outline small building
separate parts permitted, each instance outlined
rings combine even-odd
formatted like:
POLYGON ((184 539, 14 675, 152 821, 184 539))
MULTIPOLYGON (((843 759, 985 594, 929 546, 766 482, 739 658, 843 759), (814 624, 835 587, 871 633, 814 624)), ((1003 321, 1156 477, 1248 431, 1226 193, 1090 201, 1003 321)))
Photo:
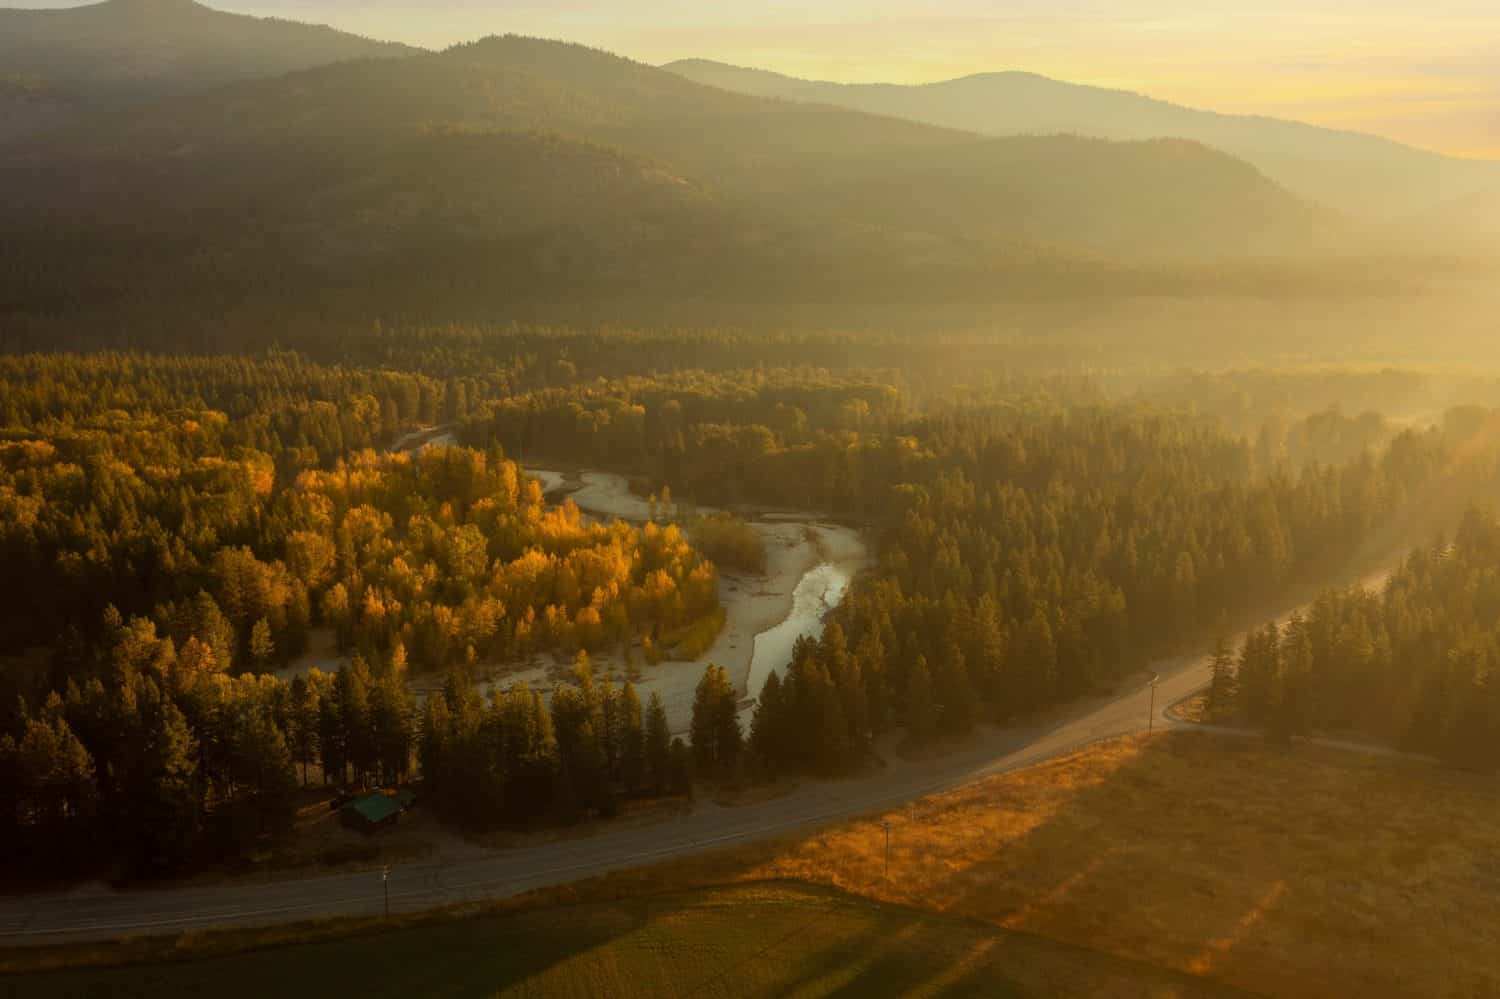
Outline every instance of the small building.
POLYGON ((340 808, 340 821, 347 826, 368 833, 395 825, 404 811, 415 801, 415 794, 409 790, 404 790, 389 794, 377 791, 355 797, 340 808))

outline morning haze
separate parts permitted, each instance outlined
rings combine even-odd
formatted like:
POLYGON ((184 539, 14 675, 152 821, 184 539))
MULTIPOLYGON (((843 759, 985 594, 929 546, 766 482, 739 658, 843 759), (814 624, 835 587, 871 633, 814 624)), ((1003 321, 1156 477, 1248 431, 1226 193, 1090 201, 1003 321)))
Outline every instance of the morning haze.
POLYGON ((266 994, 1474 997, 1499 994, 1500 770, 1500 165, 1495 164, 1493 14, 1476 5, 1331 6, 866 4, 256 5, 221 11, 186 0, 115 0, 81 7, 0 10, 0 983, 6 996, 266 994))
MULTIPOLYGON (((510 32, 584 42, 657 64, 695 56, 804 77, 855 83, 928 83, 1002 69, 1032 72, 1071 82, 1140 92, 1181 104, 1229 113, 1269 115, 1376 134, 1450 155, 1500 158, 1500 66, 1492 42, 1500 33, 1500 13, 1483 0, 1445 0, 1416 9, 1397 0, 1361 4, 1272 2, 1251 5, 1163 0, 1037 2, 916 4, 906 0, 691 5, 661 0, 535 4, 472 2, 435 6, 384 0, 357 3, 298 0, 243 0, 215 5, 239 13, 328 24, 353 33, 437 49, 492 33, 510 32)), ((70 1, 24 4, 48 9, 80 6, 70 1)))

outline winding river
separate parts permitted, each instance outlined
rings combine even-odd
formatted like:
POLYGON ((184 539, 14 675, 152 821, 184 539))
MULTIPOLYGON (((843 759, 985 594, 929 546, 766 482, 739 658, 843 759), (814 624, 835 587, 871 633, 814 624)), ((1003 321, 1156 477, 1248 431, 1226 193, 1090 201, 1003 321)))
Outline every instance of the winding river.
MULTIPOLYGON (((748 521, 766 539, 767 571, 763 576, 721 572, 720 597, 726 612, 726 627, 712 647, 697 661, 663 663, 647 672, 640 689, 661 694, 674 730, 684 729, 690 716, 693 693, 704 667, 711 662, 728 668, 744 700, 742 718, 745 722, 769 675, 786 667, 796 640, 820 635, 824 617, 843 600, 855 575, 869 563, 870 552, 859 532, 821 520, 816 514, 780 512, 775 516, 748 521)), ((550 499, 570 498, 585 515, 639 522, 650 517, 650 502, 631 492, 625 476, 596 471, 567 474, 551 470, 527 468, 527 474, 541 481, 550 499)), ((697 506, 696 512, 708 516, 721 511, 710 506, 697 506)))

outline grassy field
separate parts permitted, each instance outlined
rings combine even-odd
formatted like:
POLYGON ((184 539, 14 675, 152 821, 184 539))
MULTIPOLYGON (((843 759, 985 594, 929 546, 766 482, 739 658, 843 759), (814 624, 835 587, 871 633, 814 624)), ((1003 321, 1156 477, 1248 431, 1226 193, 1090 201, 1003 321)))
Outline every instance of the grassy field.
POLYGON ((1427 765, 1306 747, 1278 749, 1256 741, 1183 732, 1121 740, 824 831, 610 876, 507 903, 507 911, 465 918, 425 917, 402 929, 224 957, 228 949, 347 934, 343 925, 197 935, 118 947, 0 954, 0 969, 186 955, 196 960, 0 978, 0 995, 187 995, 207 987, 231 996, 286 992, 473 995, 1048 995, 1181 996, 1249 993, 1290 997, 1479 997, 1500 995, 1500 784, 1427 765), (884 821, 891 824, 890 875, 884 874, 884 821))
POLYGON ((0 991, 8 997, 171 997, 380 996, 650 997, 831 996, 1075 996, 1226 997, 1238 994, 1191 978, 1029 936, 799 885, 760 884, 609 902, 599 902, 452 921, 391 932, 205 960, 0 979, 0 991))
POLYGON ((635 884, 720 882, 737 877, 790 879, 969 918, 1139 960, 1266 995, 1294 997, 1500 997, 1500 785, 1494 780, 1418 764, 1308 747, 1279 750, 1256 740, 1175 733, 1122 740, 812 835, 607 879, 608 891, 627 894, 635 884), (884 876, 884 821, 891 822, 890 877, 884 876))

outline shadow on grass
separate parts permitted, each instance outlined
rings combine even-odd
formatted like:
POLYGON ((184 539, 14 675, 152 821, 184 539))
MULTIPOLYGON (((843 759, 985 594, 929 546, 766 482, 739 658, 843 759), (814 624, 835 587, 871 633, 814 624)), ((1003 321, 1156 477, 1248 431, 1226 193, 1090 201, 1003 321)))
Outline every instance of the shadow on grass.
MULTIPOLYGON (((1394 885, 1384 860, 1412 842, 1453 842, 1453 825, 1466 823, 1493 843, 1500 840, 1500 797, 1492 796, 1487 821, 1465 810, 1473 804, 1465 779, 1416 764, 1381 763, 1314 747, 1282 750, 1257 740, 1223 739, 1198 733, 1174 733, 1138 741, 1089 771, 1068 772, 1066 760, 1025 775, 1038 783, 1029 791, 1008 790, 1006 781, 941 797, 892 839, 909 842, 893 856, 891 881, 874 877, 873 848, 865 853, 863 873, 847 872, 840 880, 856 890, 862 875, 875 894, 1090 948, 1183 974, 1185 980, 1218 983, 1284 996, 1440 994, 1450 976, 1439 970, 1460 939, 1442 932, 1463 922, 1464 903, 1414 872, 1408 884, 1394 885), (1446 922, 1412 912, 1414 898, 1450 912, 1446 922), (1422 815, 1417 802, 1447 815, 1422 815), (1047 769, 1055 767, 1056 787, 1047 787, 1047 769)), ((1445 859, 1444 881, 1459 889, 1470 864, 1455 852, 1445 859)), ((1462 943, 1483 975, 1484 939, 1478 935, 1462 943)), ((865 840, 878 843, 878 818, 866 823, 865 840)), ((856 846, 839 841, 832 850, 857 855, 856 846)))
POLYGON ((13 977, 2 981, 7 997, 99 995, 164 999, 187 995, 231 999, 242 996, 445 996, 779 997, 784 995, 858 997, 910 996, 983 997, 1143 995, 1218 999, 1235 994, 1180 976, 1030 936, 802 884, 761 882, 691 892, 569 905, 466 919, 209 959, 13 977))
POLYGON ((1204 976, 1212 975, 1254 931, 1283 893, 1266 894, 1262 881, 1277 882, 1274 845, 1264 852, 1261 863, 1230 883, 1207 875, 1212 866, 1196 853, 1203 844, 1172 835, 1187 826, 1175 819, 1196 804, 1190 789, 1173 787, 1164 761, 1192 750, 1192 739, 1172 736, 1141 742, 1084 777, 1059 776, 1057 790, 1014 801, 998 798, 994 840, 987 846, 945 826, 961 823, 983 831, 991 828, 982 795, 954 797, 952 810, 932 813, 909 834, 927 842, 942 864, 898 865, 893 877, 897 897, 921 892, 944 909, 1013 930, 1076 943, 1088 940, 1112 955, 1142 960, 1151 966, 1204 976), (916 874, 920 889, 901 881, 916 874))
POLYGON ((549 969, 582 952, 605 946, 670 911, 666 900, 632 906, 565 906, 538 912, 456 919, 308 944, 296 944, 212 958, 76 971, 51 971, 0 980, 0 992, 15 999, 28 996, 201 997, 225 999, 242 996, 481 996, 543 976, 549 969))

